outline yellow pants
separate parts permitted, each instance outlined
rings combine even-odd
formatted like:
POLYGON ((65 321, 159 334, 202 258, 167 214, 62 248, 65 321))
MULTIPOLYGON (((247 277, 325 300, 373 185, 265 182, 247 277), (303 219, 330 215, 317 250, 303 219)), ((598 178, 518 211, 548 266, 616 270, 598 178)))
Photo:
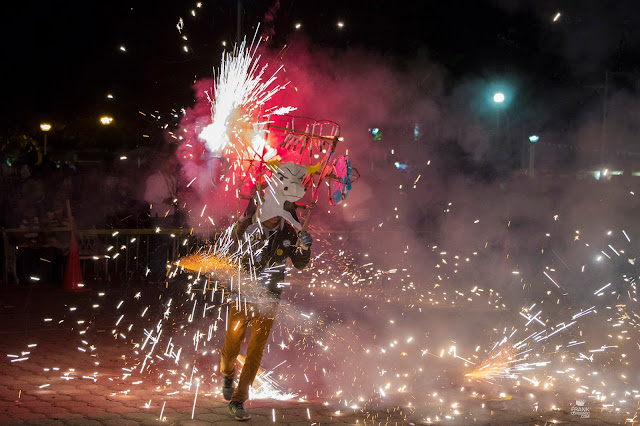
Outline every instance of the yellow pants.
POLYGON ((239 383, 232 396, 231 401, 243 402, 249 398, 249 390, 259 369, 264 349, 274 322, 277 310, 278 302, 274 301, 258 305, 247 304, 247 313, 245 314, 244 306, 236 310, 236 304, 232 303, 229 310, 226 335, 221 355, 221 373, 228 378, 234 378, 236 361, 239 354, 241 344, 245 337, 247 327, 251 322, 251 333, 248 344, 246 359, 240 375, 239 383))

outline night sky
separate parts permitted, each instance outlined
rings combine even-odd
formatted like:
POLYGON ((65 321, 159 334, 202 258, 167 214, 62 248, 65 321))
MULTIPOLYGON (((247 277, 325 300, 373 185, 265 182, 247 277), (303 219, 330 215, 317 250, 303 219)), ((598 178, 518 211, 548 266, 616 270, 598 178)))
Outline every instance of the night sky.
MULTIPOLYGON (((261 34, 272 34, 266 45, 275 50, 292 43, 309 43, 312 49, 338 53, 348 49, 359 49, 379 57, 398 72, 413 66, 420 57, 436 63, 445 71, 444 90, 452 90, 466 79, 516 78, 533 114, 544 114, 545 104, 562 99, 569 105, 558 113, 569 120, 578 108, 602 95, 596 86, 603 84, 605 70, 624 73, 612 78, 612 84, 635 91, 639 79, 640 49, 640 7, 636 1, 513 1, 503 0, 398 2, 394 1, 246 1, 242 2, 242 34, 252 35, 256 24, 261 23, 261 34)), ((164 113, 193 103, 191 87, 194 78, 210 77, 219 64, 223 40, 230 46, 236 38, 237 1, 227 0, 194 2, 143 1, 131 2, 29 2, 14 2, 3 9, 3 43, 5 60, 2 69, 3 94, 2 131, 38 132, 38 123, 44 120, 88 133, 99 114, 112 114, 130 129, 146 126, 137 111, 164 113), (182 16, 186 43, 175 27, 182 16)))

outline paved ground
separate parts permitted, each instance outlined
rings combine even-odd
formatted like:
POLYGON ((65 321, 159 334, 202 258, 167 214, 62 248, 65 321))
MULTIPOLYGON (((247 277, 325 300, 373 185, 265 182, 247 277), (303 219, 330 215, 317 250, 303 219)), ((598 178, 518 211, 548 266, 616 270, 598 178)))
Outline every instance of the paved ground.
MULTIPOLYGON (((99 355, 93 357, 78 349, 76 327, 83 325, 46 323, 42 320, 48 316, 56 318, 56 312, 68 311, 71 307, 86 304, 95 293, 95 289, 73 294, 59 292, 51 287, 32 285, 25 288, 0 288, 0 425, 143 425, 160 423, 160 415, 165 423, 179 425, 238 424, 228 415, 227 405, 212 387, 199 389, 194 410, 194 391, 171 394, 164 388, 153 388, 147 382, 121 381, 123 358, 130 356, 129 349, 111 337, 106 328, 99 340, 101 347, 99 355)), ((440 416, 441 412, 427 405, 416 407, 380 406, 354 410, 345 407, 326 405, 321 401, 291 401, 283 402, 264 400, 247 403, 247 407, 253 415, 250 424, 275 423, 289 425, 334 424, 427 424, 429 419, 434 423, 499 425, 536 424, 624 424, 628 413, 613 414, 591 410, 589 420, 571 414, 569 404, 557 410, 532 411, 530 403, 516 396, 512 401, 462 401, 459 414, 450 419, 440 416)))

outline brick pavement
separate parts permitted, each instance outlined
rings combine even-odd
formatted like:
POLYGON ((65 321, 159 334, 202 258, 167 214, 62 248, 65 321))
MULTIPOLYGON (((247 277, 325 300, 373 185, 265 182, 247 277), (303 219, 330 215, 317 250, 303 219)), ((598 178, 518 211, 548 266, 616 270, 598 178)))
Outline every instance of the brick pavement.
MULTIPOLYGON (((167 395, 166 389, 149 387, 147 383, 126 382, 118 379, 122 373, 121 359, 128 349, 105 333, 101 341, 100 355, 95 357, 87 356, 73 343, 77 336, 69 327, 57 327, 43 324, 43 318, 53 312, 67 309, 74 304, 80 306, 89 300, 91 292, 68 294, 59 292, 52 288, 32 286, 25 288, 1 289, 0 294, 0 378, 0 425, 144 425, 160 423, 161 411, 164 423, 175 425, 238 425, 228 414, 227 404, 221 399, 215 386, 203 387, 198 393, 195 408, 193 391, 167 395), (23 361, 15 361, 20 358, 29 358, 23 361), (19 357, 10 358, 7 354, 19 357)), ((253 417, 249 424, 276 424, 290 425, 335 424, 425 424, 428 417, 434 420, 439 411, 427 405, 415 407, 382 406, 353 410, 338 406, 325 405, 320 401, 286 401, 256 400, 246 404, 253 417)), ((482 401, 461 401, 460 414, 452 419, 439 418, 445 424, 541 424, 593 424, 624 424, 628 414, 617 415, 592 411, 590 419, 579 419, 567 410, 534 412, 525 400, 515 397, 511 402, 480 405, 482 401)))

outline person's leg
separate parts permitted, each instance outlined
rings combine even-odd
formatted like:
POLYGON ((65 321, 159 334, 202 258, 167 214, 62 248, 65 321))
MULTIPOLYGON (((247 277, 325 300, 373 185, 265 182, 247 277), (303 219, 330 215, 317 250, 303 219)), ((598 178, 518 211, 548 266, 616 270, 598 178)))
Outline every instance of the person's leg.
POLYGON ((277 310, 277 302, 273 302, 272 306, 262 307, 257 311, 251 321, 251 333, 248 345, 245 363, 242 369, 238 385, 232 396, 231 401, 243 402, 249 398, 249 389, 253 382, 258 371, 265 347, 272 328, 277 310))
POLYGON ((220 371, 224 377, 233 379, 235 376, 235 366, 237 357, 239 353, 241 344, 246 332, 248 323, 248 319, 245 315, 244 310, 237 310, 235 304, 231 303, 229 307, 227 329, 225 339, 221 353, 221 364, 220 371))
POLYGON ((167 255, 168 243, 163 240, 164 235, 152 235, 151 246, 149 263, 148 267, 150 271, 148 276, 151 280, 160 281, 166 279, 167 271, 167 255))

